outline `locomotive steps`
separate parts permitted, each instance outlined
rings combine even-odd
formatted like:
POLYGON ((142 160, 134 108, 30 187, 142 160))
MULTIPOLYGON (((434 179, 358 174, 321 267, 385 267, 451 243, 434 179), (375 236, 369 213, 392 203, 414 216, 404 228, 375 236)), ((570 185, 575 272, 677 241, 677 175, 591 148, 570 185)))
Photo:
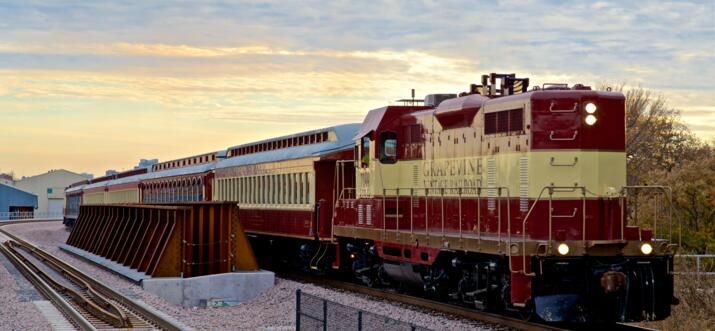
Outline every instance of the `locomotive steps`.
POLYGON ((81 207, 79 216, 66 244, 60 248, 142 285, 145 290, 161 297, 174 304, 189 307, 204 305, 224 305, 249 300, 274 285, 275 278, 272 272, 259 270, 252 250, 238 221, 238 206, 230 203, 215 202, 165 205, 90 205, 81 207))

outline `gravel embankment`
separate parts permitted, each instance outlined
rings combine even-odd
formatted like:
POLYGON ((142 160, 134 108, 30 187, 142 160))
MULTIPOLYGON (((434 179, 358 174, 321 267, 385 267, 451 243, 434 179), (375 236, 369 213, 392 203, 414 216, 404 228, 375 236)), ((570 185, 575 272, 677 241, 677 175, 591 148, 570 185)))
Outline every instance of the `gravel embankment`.
MULTIPOLYGON (((275 286, 258 297, 237 306, 221 308, 184 308, 175 306, 152 294, 145 292, 137 285, 60 250, 57 245, 63 244, 69 234, 60 222, 12 225, 4 228, 45 249, 111 287, 135 299, 142 300, 189 326, 202 330, 295 330, 295 291, 300 288, 303 292, 331 300, 345 305, 408 322, 434 330, 492 330, 496 327, 477 322, 434 313, 428 313, 354 294, 337 291, 278 278, 275 286)), ((39 322, 27 322, 27 325, 38 326, 48 324, 39 322)), ((0 284, 4 284, 7 278, 0 274, 0 284)), ((0 290, 2 296, 6 290, 4 285, 0 290)), ((506 328, 497 327, 500 331, 506 328)))

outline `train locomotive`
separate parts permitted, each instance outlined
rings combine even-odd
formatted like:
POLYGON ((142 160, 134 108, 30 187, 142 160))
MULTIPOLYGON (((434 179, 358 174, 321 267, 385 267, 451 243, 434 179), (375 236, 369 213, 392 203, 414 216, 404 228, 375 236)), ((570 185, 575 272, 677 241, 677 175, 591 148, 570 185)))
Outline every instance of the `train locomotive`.
POLYGON ((302 269, 320 273, 343 272, 366 284, 413 290, 448 301, 455 301, 483 310, 508 311, 550 322, 624 322, 665 319, 676 302, 673 291, 673 226, 644 228, 634 224, 628 196, 638 191, 657 191, 665 201, 670 197, 668 188, 658 186, 636 187, 626 186, 625 97, 621 92, 595 91, 584 85, 549 84, 528 90, 530 80, 511 74, 490 74, 461 94, 430 94, 422 101, 411 99, 370 111, 362 123, 336 126, 230 147, 224 152, 189 158, 199 162, 169 161, 142 173, 97 183, 85 183, 67 189, 68 219, 78 203, 159 203, 189 201, 233 201, 239 205, 239 217, 258 254, 286 257, 302 269), (103 187, 103 201, 90 195, 98 187, 103 187))

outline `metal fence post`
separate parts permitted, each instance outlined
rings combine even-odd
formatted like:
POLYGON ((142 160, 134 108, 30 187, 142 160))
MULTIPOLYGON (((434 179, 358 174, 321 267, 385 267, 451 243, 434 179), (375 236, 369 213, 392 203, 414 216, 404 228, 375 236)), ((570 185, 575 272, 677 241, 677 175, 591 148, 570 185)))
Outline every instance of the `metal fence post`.
POLYGON ((696 263, 697 269, 696 267, 696 271, 699 275, 701 269, 700 256, 696 256, 696 263))
POLYGON ((303 325, 302 320, 304 317, 307 324, 304 328, 314 330, 355 330, 359 331, 368 330, 397 330, 397 329, 414 331, 421 330, 430 330, 408 322, 395 319, 384 315, 380 315, 365 311, 310 294, 311 293, 303 294, 301 290, 296 290, 296 331, 300 331, 303 325), (306 308, 304 312, 300 301, 305 301, 306 308), (328 306, 329 304, 332 316, 328 316, 328 306), (322 301, 322 318, 320 315, 320 305, 322 301), (365 327, 364 317, 369 319, 365 327), (354 315, 357 315, 357 323, 355 323, 354 315))
POLYGON ((326 331, 327 331, 327 305, 328 301, 325 299, 323 299, 323 330, 326 331))
POLYGON ((296 331, 300 331, 301 311, 301 290, 297 288, 296 293, 296 331))

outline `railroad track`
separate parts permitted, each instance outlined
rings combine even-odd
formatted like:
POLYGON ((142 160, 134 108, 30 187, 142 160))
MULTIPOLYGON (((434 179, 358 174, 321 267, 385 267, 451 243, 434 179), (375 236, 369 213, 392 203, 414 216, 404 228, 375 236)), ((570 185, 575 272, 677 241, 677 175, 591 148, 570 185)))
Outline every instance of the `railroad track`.
POLYGON ((357 293, 381 299, 392 302, 396 302, 430 311, 435 311, 464 318, 512 328, 519 330, 531 331, 544 330, 634 330, 653 330, 650 329, 623 323, 604 325, 573 326, 569 325, 557 326, 532 322, 493 313, 479 311, 465 307, 399 293, 387 290, 373 288, 349 282, 304 274, 276 272, 281 277, 299 282, 310 283, 315 285, 357 293))
MULTIPOLYGON (((110 329, 135 330, 181 330, 186 329, 167 317, 142 304, 135 301, 96 281, 87 275, 47 252, 0 228, 0 235, 7 238, 4 243, 0 245, 0 249, 37 289, 41 294, 47 298, 80 330, 106 330, 110 329)), ((26 221, 2 223, 0 226, 12 224, 26 223, 26 221)))
MULTIPOLYGON (((184 330, 181 326, 148 308, 101 284, 70 265, 7 231, 0 228, 0 234, 9 238, 6 244, 1 244, 0 249, 37 288, 43 295, 49 299, 81 330, 123 329, 134 330, 159 329, 164 330, 184 330), (38 268, 40 274, 44 273, 53 280, 38 274, 38 268)), ((508 327, 520 330, 568 330, 574 328, 567 326, 555 326, 529 322, 502 315, 478 311, 464 307, 356 284, 324 277, 318 277, 305 274, 275 272, 284 278, 325 287, 357 293, 430 311, 435 311, 460 317, 508 327)), ((646 328, 625 324, 612 324, 610 325, 593 325, 586 328, 580 325, 577 329, 598 330, 652 330, 646 328)), ((15 221, 0 223, 0 226, 33 222, 39 221, 15 221)))

